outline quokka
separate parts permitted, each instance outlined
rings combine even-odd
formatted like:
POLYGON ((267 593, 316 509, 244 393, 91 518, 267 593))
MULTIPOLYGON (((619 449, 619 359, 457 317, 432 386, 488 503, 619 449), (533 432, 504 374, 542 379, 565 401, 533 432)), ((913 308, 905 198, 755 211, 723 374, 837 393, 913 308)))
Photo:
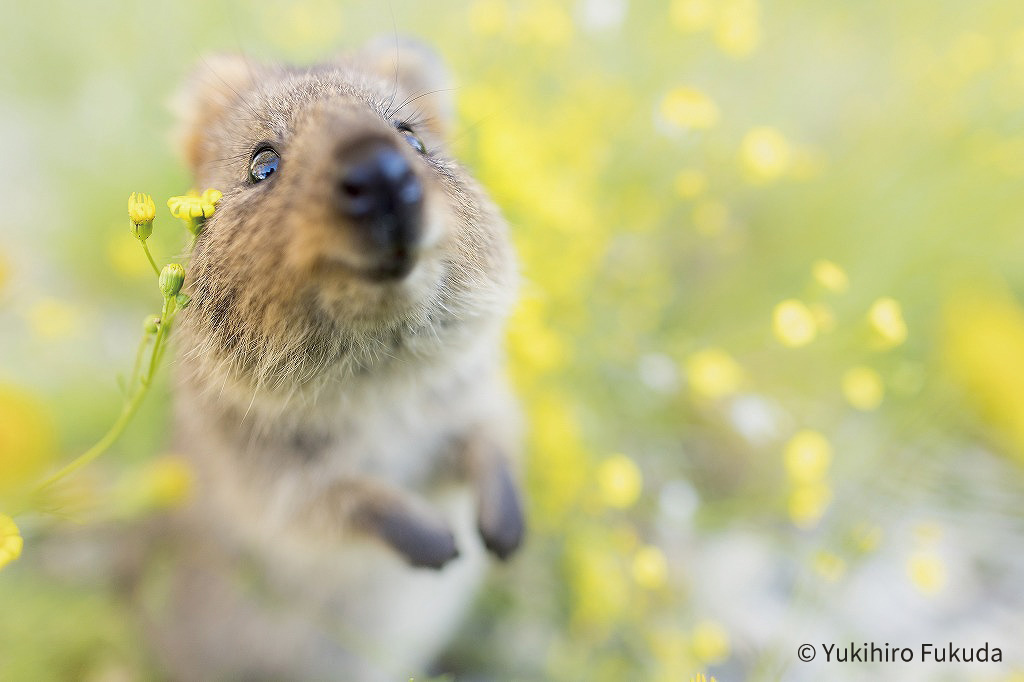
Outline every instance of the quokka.
POLYGON ((176 446, 192 460, 198 480, 193 501, 169 521, 141 585, 146 619, 162 668, 173 679, 286 679, 405 680, 421 674, 449 639, 479 585, 491 553, 504 560, 523 539, 524 523, 514 464, 520 448, 518 411, 501 373, 503 324, 517 290, 517 272, 506 223, 482 189, 446 149, 453 108, 448 74, 436 55, 416 43, 388 40, 310 68, 260 63, 239 56, 217 55, 202 62, 178 98, 182 145, 198 188, 218 188, 224 195, 194 245, 185 290, 193 302, 178 318, 175 411, 176 446))

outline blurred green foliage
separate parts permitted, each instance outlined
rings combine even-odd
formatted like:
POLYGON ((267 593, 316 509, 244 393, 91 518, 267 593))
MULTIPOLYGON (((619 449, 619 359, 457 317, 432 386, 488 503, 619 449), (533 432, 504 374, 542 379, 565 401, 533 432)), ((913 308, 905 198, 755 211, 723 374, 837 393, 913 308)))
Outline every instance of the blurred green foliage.
MULTIPOLYGON (((168 141, 168 98, 191 67, 212 50, 241 50, 264 59, 314 62, 380 34, 415 34, 438 48, 456 74, 460 121, 452 145, 507 212, 527 283, 509 332, 510 365, 532 425, 525 468, 533 532, 524 555, 499 571, 448 658, 453 669, 511 679, 680 680, 709 670, 722 679, 822 679, 794 660, 799 631, 862 640, 891 632, 912 642, 963 634, 995 640, 1024 627, 1024 560, 1019 539, 1024 523, 1024 272, 1021 183, 1024 178, 1024 10, 1013 0, 965 3, 713 0, 540 0, 413 3, 266 2, 76 3, 64 1, 7 12, 0 33, 0 124, 6 132, 0 181, 0 492, 83 450, 115 418, 120 403, 114 375, 123 371, 155 294, 147 264, 127 230, 123 199, 139 189, 164 198, 187 189, 187 175, 168 141)), ((0 572, 0 679, 106 679, 105 674, 148 675, 136 638, 106 588, 51 578, 31 549, 46 523, 25 518, 26 555, 0 572)), ((167 389, 160 386, 115 451, 80 483, 81 515, 102 506, 112 481, 137 479, 165 449, 167 389)), ((151 245, 164 258, 182 249, 181 232, 161 206, 151 245)), ((1003 664, 977 679, 1008 679, 1024 670, 1024 651, 1011 651, 1003 664)))

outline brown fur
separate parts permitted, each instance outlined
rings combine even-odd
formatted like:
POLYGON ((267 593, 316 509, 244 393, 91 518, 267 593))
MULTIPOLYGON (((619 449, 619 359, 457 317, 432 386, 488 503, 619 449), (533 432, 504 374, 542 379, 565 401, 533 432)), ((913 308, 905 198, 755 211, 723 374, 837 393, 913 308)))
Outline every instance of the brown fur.
POLYGON ((200 482, 195 502, 171 524, 166 564, 144 588, 147 613, 163 664, 171 676, 182 679, 408 679, 437 655, 481 577, 482 544, 503 558, 518 546, 523 531, 519 501, 506 459, 518 453, 516 412, 500 374, 501 325, 515 294, 516 273, 504 221, 475 181, 444 148, 451 105, 446 76, 436 57, 418 46, 391 43, 309 69, 256 64, 239 57, 216 56, 198 70, 180 99, 183 147, 200 189, 214 187, 225 194, 195 245, 185 287, 193 301, 179 318, 177 429, 181 448, 193 458, 200 482), (425 189, 425 236, 414 270, 402 279, 381 281, 365 276, 371 260, 356 230, 331 210, 331 179, 339 148, 368 137, 385 141, 406 156, 425 189), (268 141, 281 153, 280 171, 256 185, 247 178, 252 153, 268 141), (408 145, 393 123, 409 120, 430 151, 422 156, 408 145))

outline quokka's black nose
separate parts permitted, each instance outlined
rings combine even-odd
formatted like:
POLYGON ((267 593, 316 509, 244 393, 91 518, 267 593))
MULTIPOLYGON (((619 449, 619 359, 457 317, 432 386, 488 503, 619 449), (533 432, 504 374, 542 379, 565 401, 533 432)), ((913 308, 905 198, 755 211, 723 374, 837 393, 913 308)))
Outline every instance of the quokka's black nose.
POLYGON ((390 142, 379 140, 364 140, 339 151, 339 168, 335 193, 338 210, 345 219, 364 232, 370 249, 378 253, 384 266, 394 265, 398 275, 418 244, 421 234, 423 186, 407 159, 390 142))

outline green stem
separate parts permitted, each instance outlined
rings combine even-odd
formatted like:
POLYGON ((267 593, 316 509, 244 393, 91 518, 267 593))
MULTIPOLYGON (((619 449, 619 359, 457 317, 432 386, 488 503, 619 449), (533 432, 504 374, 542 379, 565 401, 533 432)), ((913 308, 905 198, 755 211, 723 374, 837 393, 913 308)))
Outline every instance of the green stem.
POLYGON ((136 412, 147 392, 147 386, 143 385, 129 403, 125 405, 120 416, 104 436, 93 446, 39 484, 36 488, 36 493, 42 492, 61 479, 75 472, 95 459, 106 451, 120 436, 136 412))
POLYGON ((138 347, 135 357, 132 373, 131 373, 129 382, 127 385, 126 393, 135 388, 142 362, 142 359, 149 341, 151 337, 149 333, 145 333, 138 347))
POLYGON ((148 248, 146 241, 142 240, 140 242, 147 258, 158 278, 160 274, 160 270, 156 264, 154 259, 151 254, 148 248))
MULTIPOLYGON (((162 321, 155 337, 148 368, 142 377, 135 394, 124 407, 119 417, 105 435, 89 449, 40 483, 35 490, 36 494, 43 492, 55 483, 77 471, 97 458, 112 446, 121 435, 141 404, 146 395, 158 368, 167 334, 175 315, 175 302, 173 298, 167 298, 164 302, 161 318, 162 321)), ((138 351, 141 356, 145 346, 146 338, 138 351)))

